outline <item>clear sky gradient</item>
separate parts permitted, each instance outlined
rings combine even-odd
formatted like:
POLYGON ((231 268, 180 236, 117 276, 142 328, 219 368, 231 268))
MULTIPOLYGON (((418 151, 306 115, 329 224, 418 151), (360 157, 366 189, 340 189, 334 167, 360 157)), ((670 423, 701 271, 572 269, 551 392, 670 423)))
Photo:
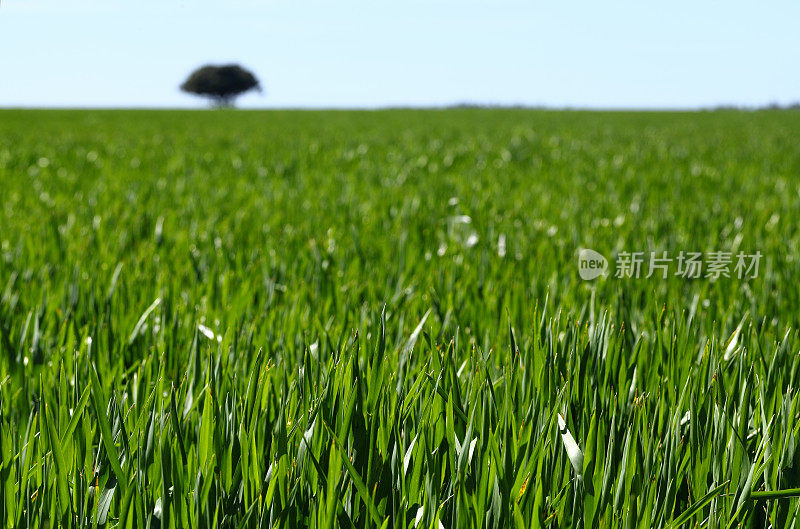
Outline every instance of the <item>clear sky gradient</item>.
POLYGON ((205 103, 177 90, 190 70, 205 63, 239 62, 256 73, 266 90, 263 94, 246 95, 239 100, 241 107, 361 107, 446 105, 460 103, 513 104, 607 108, 687 108, 731 104, 752 106, 800 101, 800 1, 625 1, 393 0, 282 1, 258 0, 0 0, 0 106, 199 107, 205 103))

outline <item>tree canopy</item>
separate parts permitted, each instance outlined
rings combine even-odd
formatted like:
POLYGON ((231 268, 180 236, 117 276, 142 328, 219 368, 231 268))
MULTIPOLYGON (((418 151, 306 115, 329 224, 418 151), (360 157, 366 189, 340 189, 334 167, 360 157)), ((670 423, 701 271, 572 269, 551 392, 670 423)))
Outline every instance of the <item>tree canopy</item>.
POLYGON ((252 89, 260 90, 260 85, 258 80, 252 72, 236 64, 226 65, 206 65, 194 71, 180 87, 182 91, 201 96, 210 98, 216 106, 232 106, 236 97, 252 89))

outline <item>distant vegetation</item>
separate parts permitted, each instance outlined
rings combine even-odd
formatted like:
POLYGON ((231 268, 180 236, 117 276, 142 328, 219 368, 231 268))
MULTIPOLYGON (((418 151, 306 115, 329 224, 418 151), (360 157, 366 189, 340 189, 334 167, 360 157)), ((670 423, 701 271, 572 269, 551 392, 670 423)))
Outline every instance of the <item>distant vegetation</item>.
POLYGON ((194 71, 180 87, 182 91, 209 98, 217 107, 232 107, 236 98, 242 94, 253 89, 260 90, 259 82, 253 73, 235 64, 218 66, 210 65, 204 66, 194 71))
POLYGON ((560 528, 794 527, 800 507, 800 335, 800 233, 796 220, 800 205, 799 113, 788 112, 608 113, 465 109, 444 111, 268 112, 0 111, 0 524, 4 527, 237 528, 241 527, 560 528), (744 252, 764 255, 757 278, 663 278, 578 277, 578 251, 592 247, 614 264, 626 252, 744 252))

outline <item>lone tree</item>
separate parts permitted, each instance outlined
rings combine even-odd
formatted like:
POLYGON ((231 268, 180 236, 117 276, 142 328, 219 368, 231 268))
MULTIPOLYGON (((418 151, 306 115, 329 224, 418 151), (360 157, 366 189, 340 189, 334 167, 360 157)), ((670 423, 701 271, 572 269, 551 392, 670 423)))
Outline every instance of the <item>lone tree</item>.
POLYGON ((224 107, 232 107, 236 97, 252 89, 261 90, 259 82, 253 73, 235 64, 227 65, 206 65, 194 71, 180 87, 182 91, 210 98, 215 106, 224 107))

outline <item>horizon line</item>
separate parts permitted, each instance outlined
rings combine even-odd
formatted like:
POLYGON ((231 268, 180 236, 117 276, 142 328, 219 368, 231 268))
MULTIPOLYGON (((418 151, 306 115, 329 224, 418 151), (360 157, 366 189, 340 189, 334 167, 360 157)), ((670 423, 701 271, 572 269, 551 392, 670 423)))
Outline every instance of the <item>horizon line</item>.
POLYGON ((373 112, 403 110, 428 110, 432 111, 449 110, 525 110, 577 112, 688 112, 733 111, 800 110, 800 102, 785 104, 771 103, 760 105, 742 105, 721 103, 713 105, 678 106, 603 106, 517 104, 465 103, 433 105, 324 106, 277 106, 216 108, 212 106, 192 106, 96 105, 0 105, 0 110, 24 110, 39 111, 54 110, 59 111, 184 111, 193 112, 216 111, 236 111, 241 112, 256 111, 294 111, 298 112, 349 111, 373 112))

